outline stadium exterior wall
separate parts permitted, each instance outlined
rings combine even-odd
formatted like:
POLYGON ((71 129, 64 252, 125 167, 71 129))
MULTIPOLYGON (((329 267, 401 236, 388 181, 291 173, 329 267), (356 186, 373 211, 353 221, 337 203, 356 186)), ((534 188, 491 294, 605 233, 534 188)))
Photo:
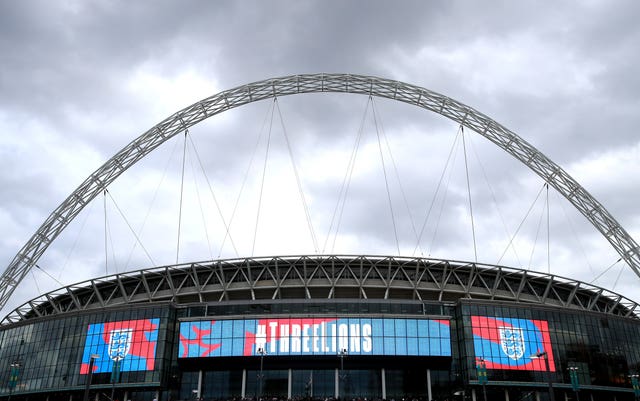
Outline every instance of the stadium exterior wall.
POLYGON ((104 278, 98 284, 70 286, 77 299, 62 291, 45 297, 49 302, 32 302, 31 314, 23 306, 15 319, 0 326, 0 399, 23 400, 81 400, 88 391, 90 399, 173 400, 181 399, 282 398, 400 399, 410 397, 427 400, 464 399, 492 400, 546 399, 550 380, 557 399, 634 400, 631 377, 640 370, 640 321, 627 302, 581 283, 510 269, 455 262, 377 257, 317 257, 275 258, 168 268, 173 296, 166 298, 157 268, 138 272, 151 297, 135 296, 133 276, 104 278), (205 278, 213 265, 222 267, 218 276, 227 288, 223 299, 212 300, 222 291, 205 278), (527 292, 511 288, 511 298, 503 294, 506 277, 512 285, 531 286, 527 292), (419 287, 431 288, 423 277, 427 270, 442 288, 418 291, 419 287), (185 274, 200 284, 197 297, 186 287, 185 274), (232 277, 242 271, 251 284, 233 286, 232 277), (485 364, 488 383, 483 387, 478 367, 485 364), (535 298, 538 290, 567 296, 535 298), (577 372, 579 395, 572 388, 571 372, 577 372), (286 285, 287 279, 304 281, 303 286, 286 285), (530 357, 545 352, 549 359, 530 357), (272 290, 274 280, 281 288, 272 290))

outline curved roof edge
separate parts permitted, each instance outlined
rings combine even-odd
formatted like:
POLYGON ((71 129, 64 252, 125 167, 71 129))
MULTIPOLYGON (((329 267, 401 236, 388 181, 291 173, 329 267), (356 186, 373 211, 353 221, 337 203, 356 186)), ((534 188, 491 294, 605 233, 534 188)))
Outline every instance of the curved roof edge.
POLYGON ((159 302, 185 303, 267 299, 394 299, 425 301, 455 301, 461 298, 544 305, 640 319, 639 305, 626 297, 598 286, 556 275, 509 267, 469 262, 427 258, 365 255, 299 255, 212 260, 149 268, 96 278, 63 287, 41 295, 17 307, 0 321, 2 326, 31 319, 80 311, 97 310, 112 307, 159 302))

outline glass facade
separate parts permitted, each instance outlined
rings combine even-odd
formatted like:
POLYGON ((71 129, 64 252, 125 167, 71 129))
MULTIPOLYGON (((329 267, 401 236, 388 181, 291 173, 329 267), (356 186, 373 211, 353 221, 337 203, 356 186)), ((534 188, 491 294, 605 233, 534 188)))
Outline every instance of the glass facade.
POLYGON ((92 385, 108 388, 151 386, 160 384, 162 370, 171 365, 166 354, 173 336, 169 334, 170 309, 166 306, 111 311, 94 314, 77 315, 26 323, 0 330, 0 394, 51 393, 70 393, 84 388, 90 375, 92 385), (16 381, 9 380, 13 369, 16 374, 16 381), (111 380, 113 374, 118 383, 112 385, 111 380))
POLYGON ((176 306, 166 303, 133 308, 69 314, 27 321, 0 329, 0 399, 25 400, 80 400, 90 379, 90 396, 138 400, 188 400, 199 396, 207 400, 251 398, 345 398, 390 399, 415 398, 439 400, 456 399, 456 393, 474 394, 483 400, 477 366, 485 364, 488 381, 484 389, 491 400, 546 398, 547 383, 551 379, 557 399, 575 399, 569 372, 576 371, 582 400, 633 400, 629 376, 640 370, 640 320, 599 313, 511 303, 462 299, 452 303, 391 302, 354 300, 262 303, 254 306, 247 303, 176 306))
MULTIPOLYGON (((461 303, 456 319, 462 328, 458 342, 460 346, 463 363, 464 374, 469 381, 477 382, 478 377, 476 368, 482 358, 487 366, 488 387, 500 386, 521 387, 523 383, 531 382, 546 383, 550 380, 556 385, 557 390, 573 394, 569 368, 576 368, 580 392, 598 394, 598 400, 633 399, 629 376, 638 373, 640 358, 640 321, 634 318, 624 318, 602 314, 555 308, 533 307, 506 303, 486 303, 466 300, 461 303), (546 354, 536 358, 541 352, 546 354)), ((517 392, 523 395, 529 389, 517 392)))

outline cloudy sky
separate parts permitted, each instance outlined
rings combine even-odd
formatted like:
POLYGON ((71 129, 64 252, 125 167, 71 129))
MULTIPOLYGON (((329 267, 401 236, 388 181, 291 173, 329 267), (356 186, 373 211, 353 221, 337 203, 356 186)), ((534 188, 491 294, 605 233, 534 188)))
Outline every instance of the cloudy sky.
MULTIPOLYGON (((634 1, 543 2, 535 1, 216 1, 34 1, 0 2, 0 253, 0 262, 5 267, 45 219, 81 182, 121 148, 172 113, 220 91, 267 78, 317 72, 333 72, 372 75, 411 83, 447 95, 484 113, 523 137, 576 178, 636 239, 640 238, 640 136, 637 131, 640 121, 640 27, 637 23, 640 5, 634 1)), ((224 257, 319 253, 417 255, 483 262, 550 272, 601 285, 640 302, 639 278, 618 261, 619 256, 595 229, 552 189, 547 192, 541 179, 476 133, 464 132, 464 143, 458 126, 441 116, 394 102, 354 95, 315 94, 254 103, 207 120, 171 140, 123 174, 68 226, 18 288, 3 313, 43 292, 93 277, 151 266, 224 257), (350 177, 345 197, 339 196, 345 177, 350 177)))

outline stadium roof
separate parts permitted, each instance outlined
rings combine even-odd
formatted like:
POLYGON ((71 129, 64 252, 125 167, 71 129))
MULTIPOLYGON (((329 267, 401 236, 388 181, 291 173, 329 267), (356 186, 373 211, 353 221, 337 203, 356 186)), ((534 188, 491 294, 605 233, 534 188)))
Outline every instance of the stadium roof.
POLYGON ((101 277, 63 287, 41 295, 21 305, 1 320, 0 326, 42 317, 122 306, 168 302, 178 304, 207 303, 247 300, 316 299, 369 299, 455 302, 460 299, 490 300, 542 305, 602 313, 638 319, 638 304, 621 295, 597 286, 555 275, 508 267, 467 262, 413 257, 347 255, 306 255, 229 259, 156 267, 101 277))

